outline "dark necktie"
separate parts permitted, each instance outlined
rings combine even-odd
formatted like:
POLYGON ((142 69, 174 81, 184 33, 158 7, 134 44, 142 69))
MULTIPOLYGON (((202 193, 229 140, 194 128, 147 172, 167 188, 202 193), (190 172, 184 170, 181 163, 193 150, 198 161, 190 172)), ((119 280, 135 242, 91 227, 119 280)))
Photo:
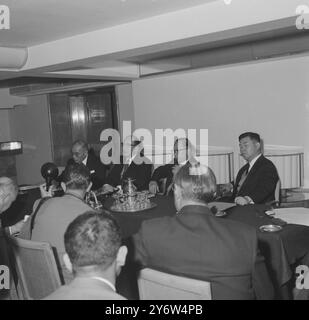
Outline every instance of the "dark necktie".
POLYGON ((121 179, 122 181, 123 177, 129 166, 129 165, 127 162, 125 165, 124 163, 121 173, 121 179))
POLYGON ((249 169, 249 162, 246 166, 246 167, 242 175, 237 187, 237 193, 239 192, 243 184, 247 177, 249 169))

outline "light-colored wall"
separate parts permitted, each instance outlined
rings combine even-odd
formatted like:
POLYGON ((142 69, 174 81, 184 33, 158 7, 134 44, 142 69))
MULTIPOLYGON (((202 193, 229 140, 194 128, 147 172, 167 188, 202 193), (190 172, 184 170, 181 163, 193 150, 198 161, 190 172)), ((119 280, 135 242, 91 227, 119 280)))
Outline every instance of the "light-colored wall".
POLYGON ((209 129, 209 145, 233 147, 237 156, 238 150, 238 135, 245 131, 255 131, 260 133, 266 144, 301 146, 305 147, 305 173, 306 185, 309 185, 309 81, 309 57, 296 57, 279 60, 270 60, 246 64, 179 73, 134 81, 133 88, 135 123, 136 128, 141 127, 151 129, 160 128, 209 129))
POLYGON ((128 83, 128 84, 117 85, 115 89, 116 89, 116 93, 118 106, 119 118, 119 127, 121 135, 122 133, 122 127, 123 121, 131 121, 132 129, 133 131, 134 127, 134 121, 135 123, 134 114, 134 104, 132 90, 132 83, 128 83))
POLYGON ((49 123, 47 97, 46 95, 28 97, 27 106, 18 106, 10 111, 10 123, 12 139, 21 140, 23 143, 23 154, 16 156, 17 178, 19 184, 35 184, 43 181, 40 171, 42 164, 52 161, 51 146, 51 141, 49 123))
POLYGON ((0 109, 0 141, 7 141, 11 140, 10 126, 9 123, 9 110, 5 109, 0 109))

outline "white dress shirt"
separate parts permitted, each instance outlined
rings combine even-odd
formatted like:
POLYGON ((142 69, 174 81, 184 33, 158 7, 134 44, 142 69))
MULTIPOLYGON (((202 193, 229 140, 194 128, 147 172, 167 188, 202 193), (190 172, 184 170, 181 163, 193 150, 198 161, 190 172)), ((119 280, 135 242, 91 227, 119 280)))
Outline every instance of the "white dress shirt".
POLYGON ((86 157, 82 162, 85 166, 86 166, 88 158, 88 154, 86 157))
POLYGON ((261 153, 259 154, 249 162, 249 165, 248 174, 252 168, 253 167, 255 163, 262 154, 261 153))

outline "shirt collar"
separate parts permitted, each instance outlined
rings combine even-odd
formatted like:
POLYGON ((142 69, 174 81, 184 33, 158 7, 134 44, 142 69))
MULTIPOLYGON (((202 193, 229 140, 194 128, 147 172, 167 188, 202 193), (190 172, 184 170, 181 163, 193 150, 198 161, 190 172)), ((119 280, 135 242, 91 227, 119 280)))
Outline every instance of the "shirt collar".
POLYGON ((85 166, 86 166, 88 158, 88 154, 86 157, 82 162, 85 166))
POLYGON ((133 155, 133 156, 127 159, 125 163, 126 164, 130 165, 133 161, 136 156, 137 155, 133 155))
POLYGON ((249 162, 249 166, 248 173, 254 165, 255 163, 262 154, 261 153, 259 154, 249 162))

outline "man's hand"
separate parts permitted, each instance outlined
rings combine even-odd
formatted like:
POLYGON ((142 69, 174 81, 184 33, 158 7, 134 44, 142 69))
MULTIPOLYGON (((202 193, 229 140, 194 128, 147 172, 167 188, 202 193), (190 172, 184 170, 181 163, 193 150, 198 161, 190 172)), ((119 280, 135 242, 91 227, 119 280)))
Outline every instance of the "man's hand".
POLYGON ((48 197, 53 197, 54 191, 54 186, 52 185, 50 186, 48 192, 46 189, 46 183, 39 185, 41 196, 41 198, 48 197))
POLYGON ((248 205, 249 203, 249 201, 244 197, 236 197, 234 202, 238 205, 245 206, 243 205, 248 205))
POLYGON ((103 192, 106 193, 114 192, 115 188, 112 186, 108 184, 105 184, 102 189, 103 189, 103 192))
POLYGON ((149 189, 150 193, 155 194, 158 192, 159 192, 159 187, 156 181, 150 181, 149 185, 149 189))

